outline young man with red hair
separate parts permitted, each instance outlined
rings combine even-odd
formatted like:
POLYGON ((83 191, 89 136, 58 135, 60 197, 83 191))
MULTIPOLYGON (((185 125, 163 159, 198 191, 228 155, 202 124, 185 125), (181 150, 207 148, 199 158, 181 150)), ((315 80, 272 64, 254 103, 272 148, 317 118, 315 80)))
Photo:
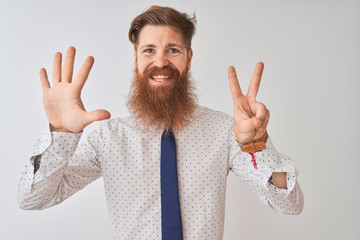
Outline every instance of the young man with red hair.
POLYGON ((233 67, 228 67, 228 75, 234 106, 234 117, 198 105, 190 75, 190 69, 192 57, 191 40, 195 32, 195 19, 172 8, 152 6, 134 19, 129 30, 129 38, 134 46, 135 68, 133 81, 128 101, 131 117, 107 120, 96 130, 90 133, 82 144, 78 144, 83 129, 92 122, 110 118, 110 113, 105 110, 86 112, 79 95, 94 62, 93 57, 88 57, 77 75, 72 79, 75 52, 75 48, 69 47, 62 67, 62 53, 55 53, 51 87, 45 69, 40 70, 44 106, 50 127, 36 144, 33 155, 27 163, 19 187, 19 206, 24 209, 44 209, 60 203, 99 177, 103 177, 109 212, 116 239, 223 239, 226 179, 230 170, 249 183, 263 202, 278 211, 287 214, 299 214, 303 207, 303 195, 296 179, 295 167, 289 158, 277 152, 267 134, 269 112, 265 105, 256 101, 264 63, 257 63, 246 95, 242 92, 233 67), (175 171, 177 186, 169 186, 170 191, 176 189, 177 207, 170 207, 170 214, 165 212, 164 197, 167 193, 164 189, 162 161, 164 146, 161 141, 169 133, 176 142, 176 167, 175 171), (171 237, 176 228, 164 229, 167 224, 166 214, 173 218, 172 208, 179 208, 179 222, 180 233, 175 237, 171 237))

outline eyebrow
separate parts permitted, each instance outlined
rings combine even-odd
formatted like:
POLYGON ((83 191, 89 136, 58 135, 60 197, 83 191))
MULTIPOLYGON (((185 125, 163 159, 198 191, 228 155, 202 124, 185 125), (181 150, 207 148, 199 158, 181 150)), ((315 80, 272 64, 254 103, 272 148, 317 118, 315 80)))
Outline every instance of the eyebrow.
POLYGON ((145 45, 139 46, 139 49, 146 48, 155 48, 155 45, 153 44, 149 44, 145 45))
MULTIPOLYGON (((183 45, 181 45, 174 43, 169 43, 165 46, 167 48, 172 47, 187 48, 183 45)), ((155 48, 157 47, 153 44, 145 44, 147 45, 143 45, 139 47, 139 49, 148 48, 155 48)))
POLYGON ((185 46, 183 45, 181 45, 173 43, 169 43, 165 46, 168 47, 176 47, 185 48, 185 46))

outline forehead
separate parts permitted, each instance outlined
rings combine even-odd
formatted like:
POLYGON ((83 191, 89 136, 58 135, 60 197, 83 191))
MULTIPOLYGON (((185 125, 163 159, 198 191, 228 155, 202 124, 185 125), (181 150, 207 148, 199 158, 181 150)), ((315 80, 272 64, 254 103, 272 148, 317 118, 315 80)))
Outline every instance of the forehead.
POLYGON ((170 44, 174 44, 182 46, 184 46, 183 36, 182 35, 180 31, 173 27, 160 25, 145 25, 140 32, 138 40, 138 45, 140 49, 143 46, 150 45, 161 46, 165 46, 170 44))

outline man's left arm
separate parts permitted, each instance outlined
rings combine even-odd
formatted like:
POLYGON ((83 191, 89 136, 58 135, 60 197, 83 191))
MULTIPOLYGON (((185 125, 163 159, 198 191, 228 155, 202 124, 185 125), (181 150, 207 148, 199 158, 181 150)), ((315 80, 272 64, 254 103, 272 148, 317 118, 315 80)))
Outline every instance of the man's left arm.
MULTIPOLYGON (((263 103, 256 101, 256 97, 259 89, 264 66, 263 62, 259 62, 256 66, 250 82, 248 91, 245 96, 241 90, 234 67, 228 67, 228 75, 230 88, 233 100, 234 114, 234 136, 237 143, 243 147, 240 156, 230 159, 230 167, 239 175, 249 182, 262 200, 281 212, 289 214, 297 214, 301 212, 303 207, 303 194, 296 180, 296 173, 294 165, 290 159, 276 151, 267 135, 267 127, 270 116, 270 112, 263 103), (249 162, 253 164, 253 168, 248 166, 249 162), (241 158, 241 162, 237 161, 241 158)), ((233 151, 237 152, 238 148, 233 151)))
POLYGON ((229 164, 230 170, 240 177, 242 180, 246 181, 258 196, 261 201, 275 210, 282 213, 293 215, 300 214, 303 208, 304 203, 304 199, 302 191, 297 181, 298 173, 292 159, 278 152, 275 148, 270 138, 267 139, 266 144, 266 149, 251 154, 243 151, 237 142, 231 129, 229 132, 229 139, 230 145, 229 164), (255 159, 256 163, 254 163, 253 156, 255 159), (276 182, 274 184, 274 177, 276 182))

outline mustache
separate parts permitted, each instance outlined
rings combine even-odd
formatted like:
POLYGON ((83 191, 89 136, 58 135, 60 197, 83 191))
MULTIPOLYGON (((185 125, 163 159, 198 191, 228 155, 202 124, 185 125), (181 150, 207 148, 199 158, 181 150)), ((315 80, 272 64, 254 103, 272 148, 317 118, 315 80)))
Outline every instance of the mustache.
POLYGON ((143 79, 147 80, 148 79, 155 75, 165 75, 169 77, 170 78, 177 79, 180 77, 180 73, 178 69, 170 65, 169 65, 162 68, 160 68, 156 66, 149 68, 148 68, 144 71, 142 75, 143 79))

